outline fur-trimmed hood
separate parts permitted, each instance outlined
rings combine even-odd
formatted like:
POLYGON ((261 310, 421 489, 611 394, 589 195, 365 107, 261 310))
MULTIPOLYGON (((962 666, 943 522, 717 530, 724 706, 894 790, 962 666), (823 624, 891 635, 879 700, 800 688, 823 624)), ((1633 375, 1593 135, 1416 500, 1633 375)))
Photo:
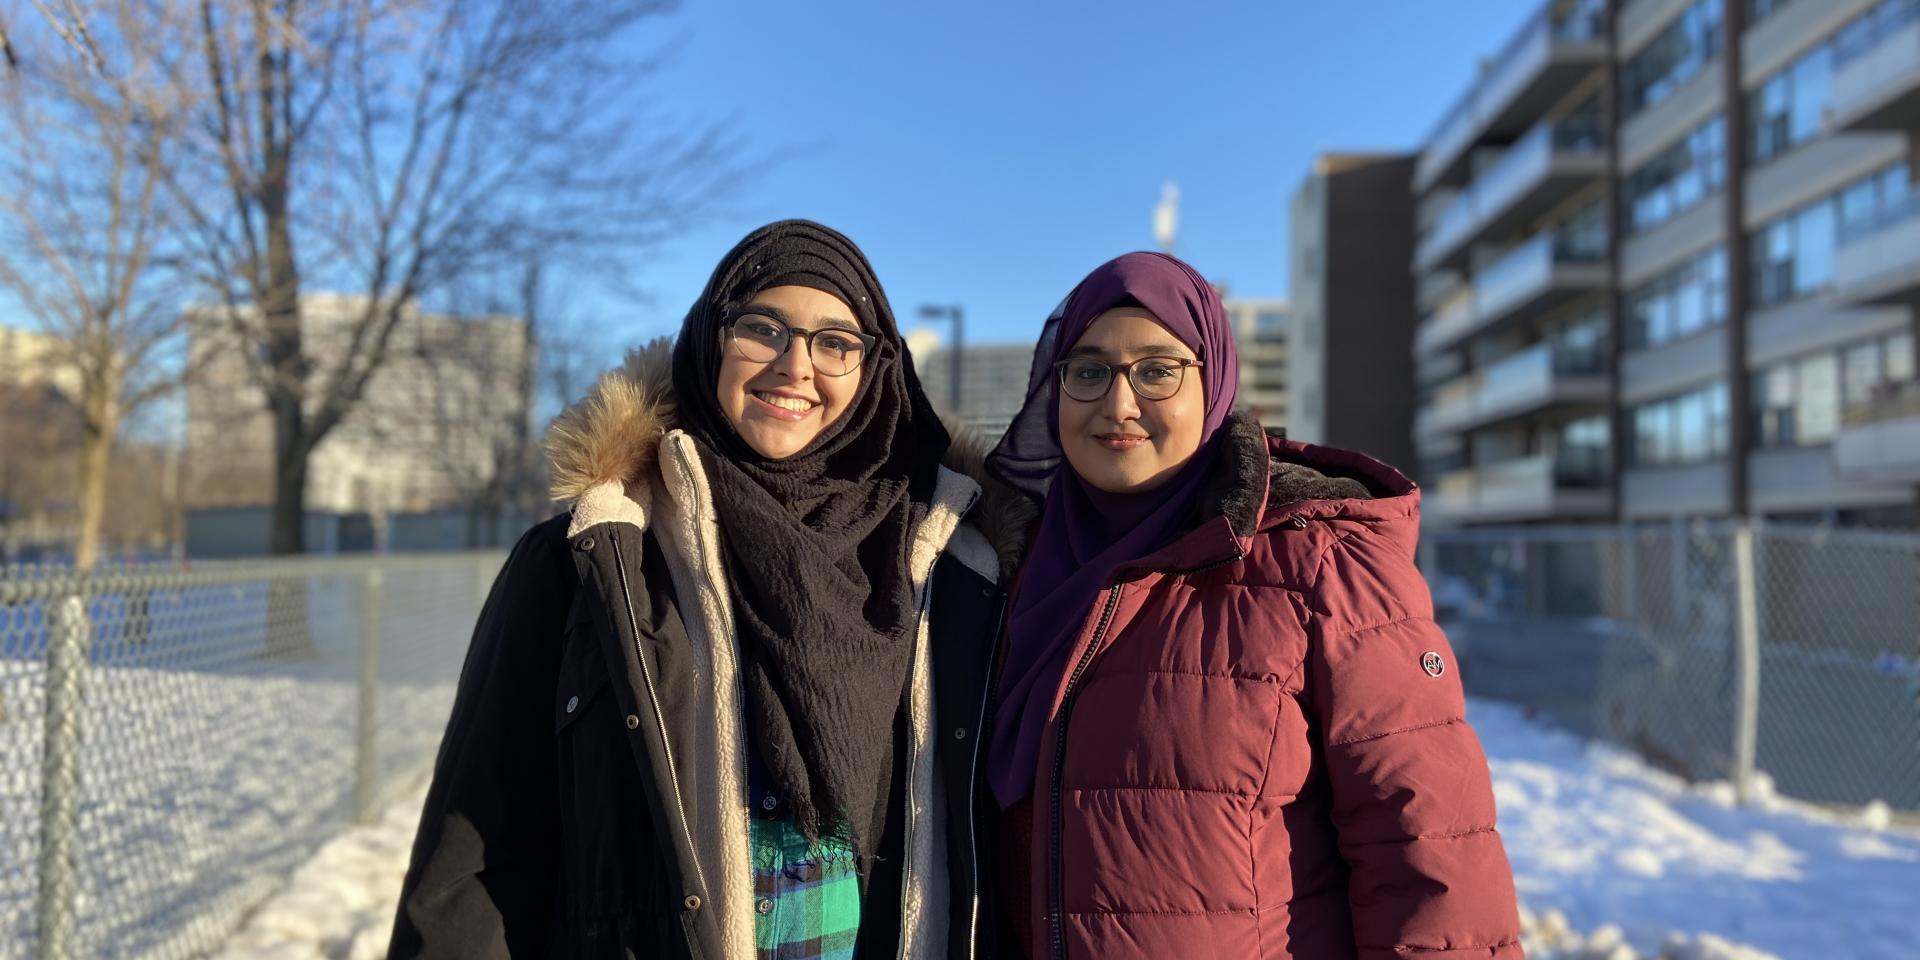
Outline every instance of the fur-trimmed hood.
MULTIPOLYGON (((562 412, 549 427, 545 440, 550 469, 552 499, 570 508, 595 487, 615 481, 629 487, 643 479, 657 458, 660 440, 676 426, 672 376, 672 340, 662 337, 628 352, 620 365, 602 375, 586 396, 562 412)), ((952 440, 941 465, 981 484, 983 495, 967 518, 993 545, 1004 573, 1010 572, 1028 527, 1037 518, 1038 506, 989 475, 984 465, 989 446, 976 430, 948 418, 945 423, 952 440)))

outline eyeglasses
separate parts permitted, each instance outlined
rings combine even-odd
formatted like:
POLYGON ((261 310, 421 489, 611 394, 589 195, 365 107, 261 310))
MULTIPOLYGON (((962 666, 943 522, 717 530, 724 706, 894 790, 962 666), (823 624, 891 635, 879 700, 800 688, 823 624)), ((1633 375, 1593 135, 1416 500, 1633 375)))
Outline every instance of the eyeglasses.
POLYGON ((726 329, 738 355, 751 362, 770 362, 786 353, 796 337, 805 340, 810 361, 818 374, 830 377, 844 376, 854 371, 878 341, 874 335, 833 327, 816 330, 792 327, 762 314, 742 313, 729 320, 726 329))
POLYGON ((1076 358, 1055 362, 1061 389, 1069 398, 1083 402, 1098 401, 1108 393, 1117 377, 1125 376, 1136 395, 1142 399, 1153 401, 1167 400, 1177 394, 1183 383, 1186 368, 1204 366, 1200 360, 1170 357, 1147 357, 1123 364, 1114 364, 1087 358, 1076 358))

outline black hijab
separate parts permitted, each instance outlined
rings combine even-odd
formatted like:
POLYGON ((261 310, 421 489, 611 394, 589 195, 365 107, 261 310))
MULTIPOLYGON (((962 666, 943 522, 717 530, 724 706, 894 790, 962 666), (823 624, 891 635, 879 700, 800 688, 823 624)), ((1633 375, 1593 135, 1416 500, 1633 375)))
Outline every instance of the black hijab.
POLYGON ((696 440, 713 490, 736 626, 751 745, 809 837, 843 828, 858 853, 871 856, 884 823, 892 770, 895 720, 907 685, 917 619, 908 566, 911 531, 926 511, 949 438, 923 394, 882 289, 863 253, 842 234, 810 221, 788 219, 753 231, 723 258, 682 325, 673 356, 674 390, 680 425, 696 440), (767 459, 738 436, 716 400, 718 371, 727 347, 720 333, 729 315, 763 289, 785 285, 809 286, 839 296, 878 343, 859 368, 860 385, 849 408, 802 450, 782 460, 767 459))

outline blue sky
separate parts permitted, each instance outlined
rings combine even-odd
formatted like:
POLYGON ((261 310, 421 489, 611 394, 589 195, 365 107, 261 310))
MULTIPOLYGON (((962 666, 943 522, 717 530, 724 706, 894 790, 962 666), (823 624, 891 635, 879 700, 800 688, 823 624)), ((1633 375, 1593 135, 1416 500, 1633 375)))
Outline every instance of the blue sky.
POLYGON ((1495 53, 1538 5, 1538 0, 1282 0, 1238 3, 1012 2, 811 4, 688 0, 683 11, 656 25, 685 38, 653 90, 662 109, 691 117, 733 117, 750 150, 784 159, 741 191, 710 224, 666 246, 632 276, 647 300, 592 303, 611 352, 637 339, 672 332, 718 258, 753 225, 803 215, 842 229, 868 252, 904 326, 921 302, 961 303, 972 341, 1030 338, 1046 312, 1086 271, 1114 254, 1152 246, 1151 212, 1165 180, 1182 188, 1178 253, 1238 296, 1285 295, 1286 203, 1318 152, 1330 149, 1413 149, 1466 86, 1479 58, 1495 53))

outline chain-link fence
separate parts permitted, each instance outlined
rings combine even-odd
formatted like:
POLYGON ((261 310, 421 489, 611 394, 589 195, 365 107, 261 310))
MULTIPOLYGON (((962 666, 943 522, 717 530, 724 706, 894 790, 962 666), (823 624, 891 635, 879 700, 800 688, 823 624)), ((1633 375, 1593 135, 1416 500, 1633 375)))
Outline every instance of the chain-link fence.
POLYGON ((410 557, 298 558, 192 567, 128 567, 81 576, 59 568, 0 568, 0 943, 6 956, 189 958, 215 947, 320 844, 422 776, 439 741, 473 621, 504 555, 468 553, 410 557))
POLYGON ((1745 795, 1763 772, 1783 794, 1823 803, 1858 804, 1880 799, 1900 809, 1920 809, 1920 535, 1765 524, 1688 522, 1648 527, 1509 528, 1427 533, 1421 554, 1440 618, 1457 648, 1470 693, 1526 704, 1577 732, 1623 744, 1656 764, 1694 779, 1732 781, 1745 795))

